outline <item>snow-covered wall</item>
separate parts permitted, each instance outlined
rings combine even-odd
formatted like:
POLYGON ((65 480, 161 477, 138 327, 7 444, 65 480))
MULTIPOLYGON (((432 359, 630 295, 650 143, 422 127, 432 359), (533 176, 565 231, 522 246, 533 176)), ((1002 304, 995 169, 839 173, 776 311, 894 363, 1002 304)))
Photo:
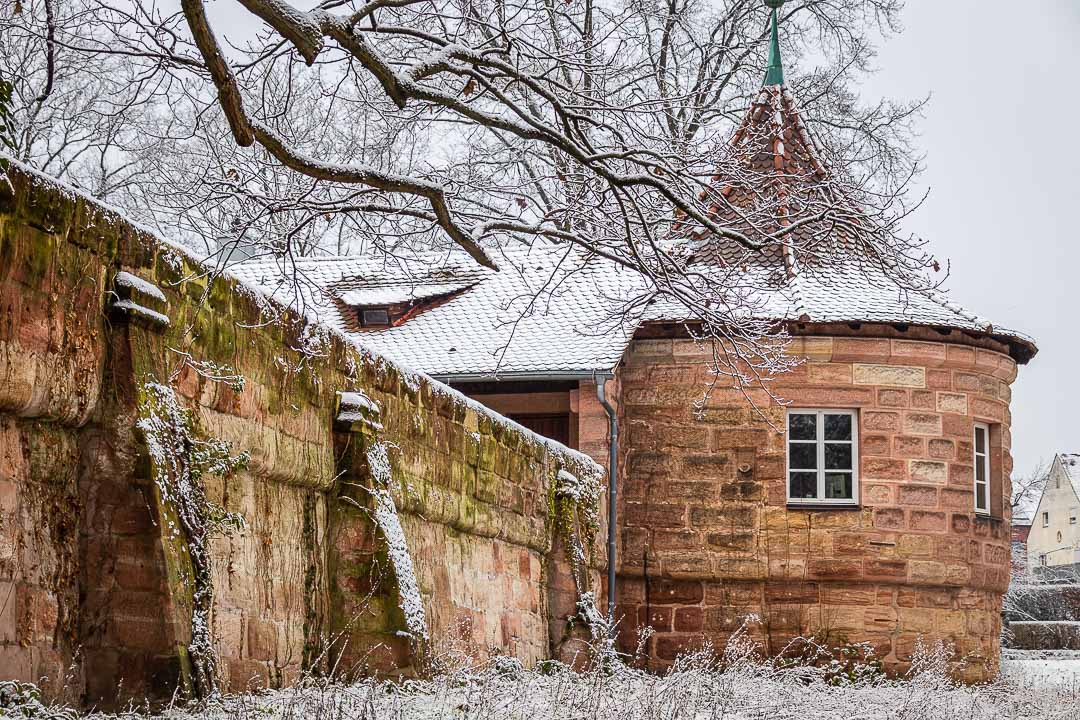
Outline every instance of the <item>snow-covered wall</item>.
POLYGON ((279 322, 266 322, 267 299, 227 278, 215 277, 190 256, 86 198, 0 157, 0 597, 0 679, 49 680, 47 690, 90 702, 115 702, 119 697, 170 696, 178 684, 187 692, 289 683, 305 670, 416 671, 450 651, 511 654, 528 663, 550 656, 555 625, 548 601, 562 563, 554 555, 556 477, 561 470, 589 482, 600 470, 589 458, 537 437, 441 385, 286 312, 279 322))

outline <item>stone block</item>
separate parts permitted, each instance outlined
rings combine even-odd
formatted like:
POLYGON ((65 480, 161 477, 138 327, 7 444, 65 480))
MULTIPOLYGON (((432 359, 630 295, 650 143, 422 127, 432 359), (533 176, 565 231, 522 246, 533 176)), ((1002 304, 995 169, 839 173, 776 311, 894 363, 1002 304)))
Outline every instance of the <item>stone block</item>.
POLYGON ((900 430, 901 416, 899 412, 885 411, 867 411, 862 413, 861 417, 862 429, 872 431, 890 431, 894 432, 900 430))
POLYGON ((893 389, 879 389, 877 396, 877 403, 879 407, 907 408, 910 402, 909 395, 907 390, 893 389))
POLYGON ((656 604, 675 604, 686 605, 700 603, 703 597, 703 587, 700 581, 660 579, 651 582, 647 588, 648 602, 656 604))
POLYGON ((938 532, 946 530, 946 514, 942 512, 926 511, 916 510, 911 512, 909 524, 912 530, 917 530, 938 532))
POLYGON ((935 484, 944 485, 948 479, 948 471, 947 464, 941 461, 927 460, 909 460, 909 472, 911 480, 915 482, 931 483, 935 484))
POLYGON ((921 457, 925 455, 925 438, 902 435, 893 438, 893 451, 896 456, 901 457, 921 457))
POLYGON ((898 503, 903 506, 913 506, 936 507, 938 504, 938 488, 933 486, 921 485, 901 485, 898 489, 898 503))
POLYGON ((961 393, 942 392, 938 391, 936 400, 937 411, 943 413, 953 413, 962 415, 966 415, 968 411, 968 395, 961 393))
POLYGON ((937 414, 916 412, 909 412, 904 415, 903 429, 905 433, 916 435, 942 435, 942 416, 937 414))
POLYGON ((924 367, 856 363, 853 367, 853 383, 858 385, 894 386, 899 387, 926 388, 926 371, 924 367))

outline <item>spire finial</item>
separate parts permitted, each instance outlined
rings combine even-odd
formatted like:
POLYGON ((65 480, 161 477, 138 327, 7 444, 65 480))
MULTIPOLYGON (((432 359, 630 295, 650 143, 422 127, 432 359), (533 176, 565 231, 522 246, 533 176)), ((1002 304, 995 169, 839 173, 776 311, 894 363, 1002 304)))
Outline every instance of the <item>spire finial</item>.
POLYGON ((765 86, 784 84, 783 69, 778 36, 778 9, 783 5, 785 0, 765 0, 765 4, 771 9, 771 37, 769 49, 767 70, 764 82, 765 86))

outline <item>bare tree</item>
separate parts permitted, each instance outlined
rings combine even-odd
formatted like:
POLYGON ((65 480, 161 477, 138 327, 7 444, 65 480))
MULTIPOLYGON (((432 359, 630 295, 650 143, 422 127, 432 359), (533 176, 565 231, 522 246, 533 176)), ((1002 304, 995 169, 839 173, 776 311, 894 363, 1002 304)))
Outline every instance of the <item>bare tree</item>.
POLYGON ((928 286, 925 270, 933 263, 918 241, 899 235, 896 221, 906 213, 904 186, 918 166, 907 139, 920 103, 859 105, 852 84, 873 62, 873 37, 897 30, 900 0, 797 0, 781 10, 788 61, 808 65, 789 85, 802 99, 801 112, 822 128, 813 169, 782 199, 756 191, 769 181, 724 142, 762 87, 769 15, 759 0, 596 3, 588 0, 326 0, 310 8, 273 0, 239 0, 245 22, 261 19, 260 29, 223 42, 221 36, 241 24, 208 14, 203 0, 181 0, 181 12, 170 14, 141 1, 96 0, 95 22, 62 46, 89 58, 122 57, 137 71, 170 83, 169 103, 153 135, 181 153, 152 155, 159 189, 133 188, 128 204, 144 213, 191 218, 188 229, 213 244, 263 243, 262 251, 286 259, 328 247, 343 249, 368 241, 388 250, 457 246, 490 268, 498 246, 542 240, 567 245, 578 265, 600 258, 641 274, 645 287, 618 308, 624 314, 642 313, 657 295, 686 308, 703 336, 718 341, 715 365, 741 385, 783 369, 783 334, 751 312, 754 293, 776 289, 773 280, 740 271, 757 258, 776 255, 826 258, 837 245, 905 288, 928 286), (727 247, 723 262, 706 270, 676 237, 712 237, 727 247), (742 189, 750 202, 735 206, 717 176, 742 189), (776 225, 779 206, 800 211, 776 225))
POLYGON ((135 152, 145 144, 136 127, 147 105, 167 92, 167 79, 151 63, 133 64, 111 54, 85 54, 74 49, 71 43, 78 43, 77 35, 96 25, 91 21, 96 8, 82 0, 3 0, 0 16, 0 94, 6 96, 3 146, 17 159, 37 169, 80 186, 103 199, 111 199, 126 188, 133 175, 135 152))
POLYGON ((1011 482, 1010 503, 1013 518, 1029 515, 1034 512, 1047 481, 1051 467, 1051 462, 1041 458, 1032 470, 1028 473, 1019 477, 1012 477, 1011 482))

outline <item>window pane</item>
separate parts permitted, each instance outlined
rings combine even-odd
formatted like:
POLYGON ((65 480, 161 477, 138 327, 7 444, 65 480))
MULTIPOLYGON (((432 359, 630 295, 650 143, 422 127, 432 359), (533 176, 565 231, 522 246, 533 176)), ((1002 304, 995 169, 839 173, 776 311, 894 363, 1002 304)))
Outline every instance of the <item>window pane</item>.
POLYGON ((984 428, 978 427, 975 430, 975 451, 982 454, 986 454, 986 432, 984 428))
POLYGON ((976 466, 975 470, 976 476, 976 481, 980 483, 986 483, 986 463, 984 458, 978 457, 976 459, 976 466))
POLYGON ((852 477, 851 473, 825 473, 825 497, 828 499, 853 499, 852 486, 852 477))
POLYGON ((789 439, 816 440, 816 424, 817 420, 816 415, 810 414, 797 414, 793 413, 789 415, 789 439))
POLYGON ((794 443, 789 443, 790 453, 789 458, 789 467, 792 469, 797 469, 801 470, 805 469, 812 470, 817 468, 817 445, 810 443, 794 443))
POLYGON ((852 440, 852 416, 845 414, 843 415, 825 415, 824 420, 824 436, 826 440, 852 440))
POLYGON ((986 509, 988 506, 986 494, 987 489, 985 484, 976 484, 975 488, 976 494, 976 509, 986 509))
POLYGON ((812 472, 808 473, 802 472, 792 472, 790 475, 790 497, 794 499, 814 499, 817 495, 817 474, 812 472))
POLYGON ((852 444, 847 444, 825 443, 825 469, 830 470, 852 470, 852 444))

